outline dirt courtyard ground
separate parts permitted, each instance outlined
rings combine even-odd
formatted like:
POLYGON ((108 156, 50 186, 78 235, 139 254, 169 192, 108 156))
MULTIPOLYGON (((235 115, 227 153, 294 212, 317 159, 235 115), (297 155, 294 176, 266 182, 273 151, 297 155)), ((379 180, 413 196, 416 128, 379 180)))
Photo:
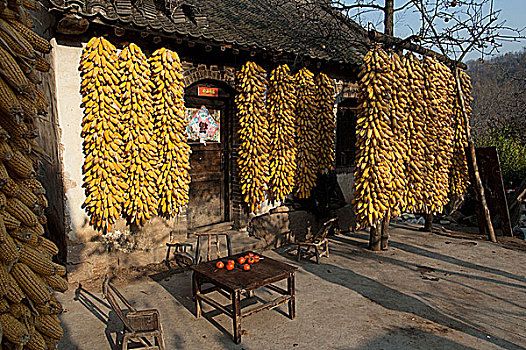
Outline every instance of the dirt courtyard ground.
MULTIPOLYGON (((411 226, 393 226, 389 252, 374 253, 367 250, 367 236, 364 232, 340 234, 331 238, 331 258, 322 258, 320 265, 303 260, 298 264, 283 248, 263 253, 271 257, 300 267, 296 275, 296 320, 285 317, 286 307, 260 313, 242 320, 243 335, 242 344, 236 345, 231 341, 232 323, 226 316, 213 313, 199 319, 194 317, 194 306, 191 300, 191 272, 187 271, 167 277, 153 279, 147 278, 119 288, 136 308, 156 308, 160 310, 167 349, 244 349, 248 350, 291 349, 526 349, 526 252, 507 248, 492 243, 447 237, 418 231, 411 226)), ((58 348, 62 350, 97 350, 110 349, 114 346, 116 334, 121 328, 120 322, 101 297, 100 289, 76 292, 73 286, 66 294, 58 296, 67 311, 61 315, 65 330, 65 335, 58 348)), ((264 290, 255 293, 257 297, 268 300, 271 292, 264 290)), ((228 300, 217 298, 227 305, 228 300)), ((205 313, 211 310, 205 305, 205 313)))

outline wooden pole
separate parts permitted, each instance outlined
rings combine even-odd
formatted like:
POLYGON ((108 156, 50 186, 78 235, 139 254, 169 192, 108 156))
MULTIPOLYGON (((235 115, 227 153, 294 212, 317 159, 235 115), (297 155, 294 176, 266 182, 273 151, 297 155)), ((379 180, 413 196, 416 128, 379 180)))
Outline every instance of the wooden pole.
POLYGON ((457 66, 455 70, 455 74, 456 86, 466 127, 466 133, 469 151, 470 151, 475 180, 475 192, 478 200, 481 204, 484 212, 484 216, 488 230, 488 236, 489 240, 495 243, 497 242, 491 219, 490 213, 488 207, 486 200, 483 186, 478 168, 476 155, 474 143, 472 137, 471 137, 469 120, 467 115, 464 96, 460 80, 460 70, 457 66))
POLYGON ((433 214, 426 214, 425 217, 424 231, 432 232, 432 231, 433 225, 432 227, 433 219, 433 214))
POLYGON ((370 231, 369 249, 373 251, 380 251, 381 249, 381 238, 382 226, 381 221, 378 221, 375 225, 371 226, 370 231))

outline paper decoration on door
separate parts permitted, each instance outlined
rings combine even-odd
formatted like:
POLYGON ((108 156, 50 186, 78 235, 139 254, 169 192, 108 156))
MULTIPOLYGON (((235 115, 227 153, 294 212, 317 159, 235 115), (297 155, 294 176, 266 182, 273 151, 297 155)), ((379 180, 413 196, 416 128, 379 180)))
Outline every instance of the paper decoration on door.
POLYGON ((188 108, 187 111, 188 126, 187 131, 189 140, 198 141, 205 144, 207 141, 218 142, 220 141, 219 123, 220 119, 220 110, 213 110, 209 111, 204 105, 200 109, 192 108, 188 108))

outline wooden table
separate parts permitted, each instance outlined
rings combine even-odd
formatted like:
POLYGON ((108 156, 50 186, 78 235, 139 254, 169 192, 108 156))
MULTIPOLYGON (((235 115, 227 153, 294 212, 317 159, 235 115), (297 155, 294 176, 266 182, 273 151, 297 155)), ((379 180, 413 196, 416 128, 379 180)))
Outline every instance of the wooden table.
POLYGON ((191 266, 193 272, 192 287, 196 308, 196 318, 201 316, 202 301, 208 304, 217 310, 226 314, 233 319, 233 339, 236 344, 241 343, 241 319, 261 311, 273 309, 288 302, 289 318, 295 319, 295 297, 294 278, 296 269, 298 268, 258 254, 263 259, 251 265, 251 270, 247 271, 242 270, 237 262, 238 257, 247 255, 249 251, 227 258, 219 259, 191 266), (247 294, 253 297, 253 290, 263 287, 268 288, 280 294, 279 297, 243 313, 241 309, 241 294, 247 294), (231 306, 225 306, 205 295, 214 291, 224 291, 230 294, 231 306), (225 262, 229 260, 236 260, 235 270, 217 269, 215 265, 218 260, 225 262), (287 278, 287 290, 272 284, 287 278), (202 290, 203 283, 209 283, 214 286, 202 290))

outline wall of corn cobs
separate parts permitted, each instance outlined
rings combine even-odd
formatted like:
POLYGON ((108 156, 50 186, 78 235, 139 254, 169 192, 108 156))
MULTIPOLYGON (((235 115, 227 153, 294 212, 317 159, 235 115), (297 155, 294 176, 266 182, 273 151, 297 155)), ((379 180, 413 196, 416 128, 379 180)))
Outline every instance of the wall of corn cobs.
POLYGON ((237 72, 237 82, 236 111, 240 126, 238 133, 240 140, 238 164, 242 195, 249 213, 257 214, 264 202, 281 202, 291 194, 300 199, 308 199, 315 185, 318 174, 334 170, 334 157, 335 117, 333 113, 335 91, 333 81, 322 72, 316 76, 306 68, 300 69, 295 75, 291 75, 288 65, 282 65, 271 71, 268 78, 265 70, 253 62, 248 62, 237 72))
POLYGON ((40 8, 37 1, 26 0, 19 2, 8 2, 7 7, 0 9, 0 223, 0 336, 2 349, 53 349, 64 333, 57 315, 63 310, 55 295, 56 291, 63 292, 68 288, 64 277, 66 268, 52 261, 58 250, 57 246, 45 236, 45 227, 47 220, 44 210, 48 207, 48 201, 43 187, 36 177, 40 167, 40 159, 46 156, 35 139, 38 134, 36 129, 37 121, 47 113, 49 103, 40 86, 39 72, 46 73, 52 68, 44 57, 51 51, 51 44, 34 32, 34 15, 40 8))
MULTIPOLYGON (((453 73, 449 68, 435 59, 427 57, 419 59, 413 54, 403 56, 374 47, 364 58, 360 73, 359 109, 356 131, 356 163, 353 205, 359 227, 376 226, 381 219, 399 216, 401 212, 439 214, 453 196, 464 196, 468 183, 467 165, 465 153, 466 141, 466 126, 463 121, 453 73)), ((468 75, 462 71, 461 76, 462 89, 469 104, 471 86, 468 75)), ((471 109, 467 106, 467 114, 471 115, 471 109)))
POLYGON ((84 113, 82 124, 83 149, 85 157, 83 166, 85 194, 86 198, 83 205, 90 218, 90 223, 94 229, 107 234, 118 219, 123 217, 131 224, 141 226, 156 215, 172 217, 178 214, 187 206, 190 180, 189 171, 190 148, 187 143, 186 132, 186 119, 184 103, 184 88, 181 63, 177 53, 164 48, 156 51, 148 58, 136 44, 129 44, 118 53, 116 47, 105 39, 94 37, 84 47, 80 60, 82 105, 84 113))

